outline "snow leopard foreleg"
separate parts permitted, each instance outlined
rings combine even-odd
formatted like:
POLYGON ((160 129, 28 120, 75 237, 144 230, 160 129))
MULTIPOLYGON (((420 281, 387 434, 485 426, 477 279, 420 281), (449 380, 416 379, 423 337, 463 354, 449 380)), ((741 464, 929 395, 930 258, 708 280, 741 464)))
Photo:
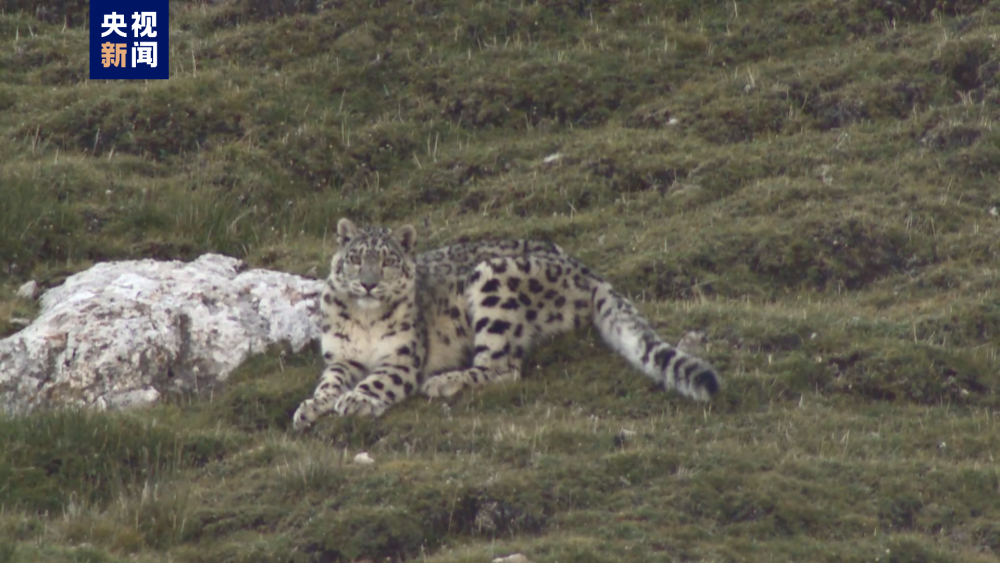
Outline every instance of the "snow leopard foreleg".
POLYGON ((384 413, 386 409, 413 393, 420 381, 420 369, 421 357, 415 349, 415 343, 399 346, 394 353, 382 359, 354 389, 343 394, 337 400, 334 409, 338 414, 343 416, 359 414, 377 417, 384 413))
POLYGON ((351 389, 356 381, 363 377, 367 371, 364 365, 354 361, 346 360, 333 360, 325 367, 312 397, 302 402, 293 416, 293 428, 298 431, 304 430, 313 424, 320 417, 333 411, 339 397, 351 389))

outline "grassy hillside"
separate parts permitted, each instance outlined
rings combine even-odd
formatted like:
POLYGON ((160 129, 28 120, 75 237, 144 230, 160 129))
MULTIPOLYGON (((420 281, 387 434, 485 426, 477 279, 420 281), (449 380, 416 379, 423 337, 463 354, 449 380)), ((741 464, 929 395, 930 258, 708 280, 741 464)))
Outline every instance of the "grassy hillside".
POLYGON ((724 373, 726 387, 708 407, 658 392, 590 334, 562 338, 534 354, 526 381, 442 401, 411 400, 378 421, 328 419, 306 437, 290 432, 290 414, 311 391, 322 364, 314 350, 293 356, 277 350, 244 366, 221 395, 175 397, 151 410, 123 413, 44 413, 0 422, 0 561, 110 562, 391 561, 476 562, 520 551, 536 562, 687 561, 992 561, 1000 551, 1000 395, 1000 292, 1000 49, 1000 2, 956 0, 656 1, 618 0, 228 0, 171 2, 171 80, 145 83, 87 81, 86 1, 3 0, 0 32, 0 335, 10 335, 35 306, 13 298, 18 285, 31 278, 48 288, 97 261, 145 257, 187 260, 209 250, 240 257, 253 266, 326 275, 336 219, 418 225, 421 249, 466 237, 528 236, 554 240, 617 283, 673 342, 691 329, 707 332, 705 355, 724 373), (360 450, 373 455, 371 467, 351 462, 360 450))

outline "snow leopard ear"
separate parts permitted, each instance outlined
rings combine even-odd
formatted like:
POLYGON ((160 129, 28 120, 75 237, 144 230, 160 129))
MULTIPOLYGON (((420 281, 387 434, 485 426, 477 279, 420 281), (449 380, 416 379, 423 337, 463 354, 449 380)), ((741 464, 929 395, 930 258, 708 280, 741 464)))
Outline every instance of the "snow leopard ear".
POLYGON ((341 218, 337 225, 337 241, 339 246, 342 247, 346 246, 357 234, 359 229, 357 227, 353 222, 346 218, 341 218))
POLYGON ((393 237, 400 245, 407 254, 411 253, 415 247, 416 239, 416 229, 411 225, 405 225, 396 229, 392 233, 393 237))

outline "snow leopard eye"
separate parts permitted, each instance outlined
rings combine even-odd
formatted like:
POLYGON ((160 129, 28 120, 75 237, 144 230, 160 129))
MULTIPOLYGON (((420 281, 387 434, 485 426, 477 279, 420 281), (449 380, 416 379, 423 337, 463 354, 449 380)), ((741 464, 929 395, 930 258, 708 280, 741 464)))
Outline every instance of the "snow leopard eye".
POLYGON ((349 259, 350 263, 354 265, 360 265, 362 262, 361 256, 356 254, 349 257, 349 259))
POLYGON ((393 256, 388 256, 383 261, 383 267, 396 267, 398 264, 398 259, 393 256))

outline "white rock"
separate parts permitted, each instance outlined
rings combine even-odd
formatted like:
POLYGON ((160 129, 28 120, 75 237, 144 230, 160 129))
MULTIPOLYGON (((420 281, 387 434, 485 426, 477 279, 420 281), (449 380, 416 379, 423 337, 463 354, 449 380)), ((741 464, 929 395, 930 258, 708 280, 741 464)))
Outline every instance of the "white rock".
POLYGON ((103 263, 68 278, 64 284, 46 291, 41 298, 41 312, 31 325, 0 342, 0 410, 9 414, 26 412, 40 406, 84 406, 102 408, 122 408, 154 404, 165 391, 201 391, 225 380, 247 357, 264 351, 269 345, 284 342, 297 352, 319 337, 318 298, 323 282, 278 272, 256 269, 240 273, 241 260, 216 254, 207 254, 190 263, 147 260, 103 263))
POLYGON ((677 348, 682 351, 696 356, 700 351, 706 339, 705 333, 700 331, 688 331, 681 339, 678 343, 677 348))
POLYGON ((376 461, 366 452, 361 452, 354 457, 354 463, 358 464, 369 465, 374 463, 376 461))
POLYGON ((15 295, 19 298, 26 299, 34 299, 37 293, 38 288, 37 281, 31 280, 20 286, 15 295))
POLYGON ((522 554, 518 553, 505 557, 501 557, 493 559, 491 563, 532 563, 527 557, 522 554))

